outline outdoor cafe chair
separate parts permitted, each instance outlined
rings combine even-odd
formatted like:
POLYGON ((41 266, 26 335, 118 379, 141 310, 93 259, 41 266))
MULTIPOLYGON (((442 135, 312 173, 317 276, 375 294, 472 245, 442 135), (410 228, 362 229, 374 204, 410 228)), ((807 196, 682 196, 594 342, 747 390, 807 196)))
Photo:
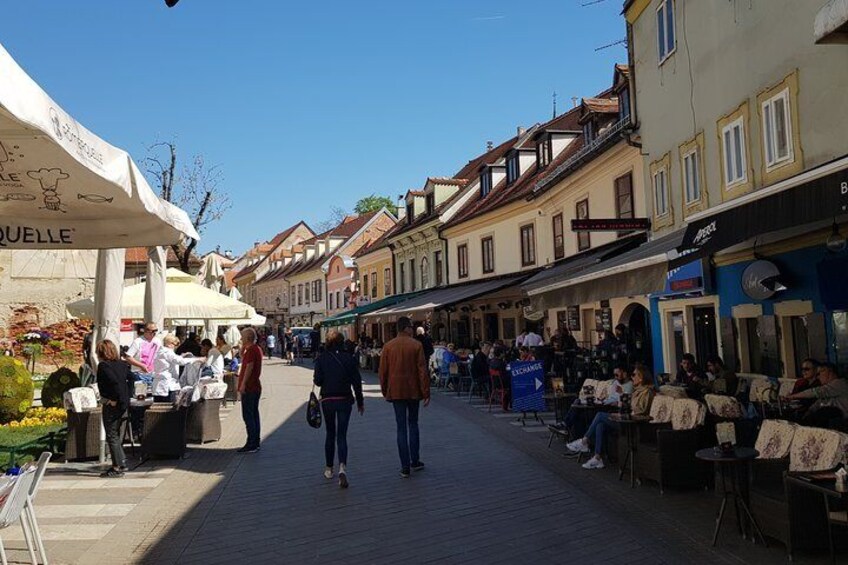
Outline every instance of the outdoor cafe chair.
POLYGON ((444 362, 440 362, 437 377, 436 388, 447 388, 447 385, 450 381, 450 374, 448 364, 444 362))
POLYGON ((28 541, 28 547, 31 559, 34 564, 38 562, 35 551, 41 556, 41 561, 44 565, 48 565, 48 560, 43 541, 35 514, 33 502, 35 498, 42 480, 44 476, 49 462, 52 456, 51 452, 43 452, 39 458, 36 467, 35 474, 26 501, 24 508, 24 517, 28 523, 33 539, 31 540, 35 542, 35 549, 28 541))
MULTIPOLYGON (((0 511, 0 530, 7 528, 20 520, 25 540, 32 557, 32 543, 29 529, 26 521, 21 519, 26 504, 30 496, 31 488, 37 473, 35 467, 21 472, 17 477, 0 511)), ((8 565, 8 560, 2 538, 0 536, 0 562, 4 565, 8 565)))
POLYGON ((495 399, 502 405, 506 396, 506 391, 501 371, 494 369, 489 369, 490 381, 489 406, 488 410, 490 413, 495 399))

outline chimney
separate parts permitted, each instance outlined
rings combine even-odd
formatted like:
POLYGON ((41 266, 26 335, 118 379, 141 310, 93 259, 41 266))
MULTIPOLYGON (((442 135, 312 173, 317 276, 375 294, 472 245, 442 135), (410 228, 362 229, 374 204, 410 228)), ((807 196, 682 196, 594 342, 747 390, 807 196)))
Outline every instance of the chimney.
POLYGON ((572 97, 573 108, 574 106, 575 108, 579 105, 578 104, 579 97, 572 97))
POLYGON ((487 152, 492 150, 494 147, 493 141, 489 140, 486 143, 486 148, 487 152))
POLYGON ((403 195, 399 195, 397 203, 397 216, 398 220, 403 220, 406 216, 406 205, 405 200, 403 195))
POLYGON ((255 240, 254 245, 254 247, 258 247, 261 243, 259 240, 255 240))
POLYGON ((518 126, 517 127, 517 136, 519 137, 523 136, 526 132, 527 131, 525 127, 520 125, 518 126))
POLYGON ((233 254, 232 250, 229 250, 229 249, 224 252, 224 256, 229 259, 231 259, 233 258, 233 254))

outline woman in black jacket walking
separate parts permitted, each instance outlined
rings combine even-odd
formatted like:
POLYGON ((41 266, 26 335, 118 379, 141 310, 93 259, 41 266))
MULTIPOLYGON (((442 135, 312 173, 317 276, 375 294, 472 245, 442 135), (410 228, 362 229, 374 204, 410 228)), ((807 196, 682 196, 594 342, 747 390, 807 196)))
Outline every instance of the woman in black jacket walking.
POLYGON ((314 384, 320 388, 321 403, 326 431, 325 447, 326 467, 323 475, 329 480, 333 478, 335 447, 338 446, 339 473, 339 484, 341 488, 348 488, 347 469, 347 431, 353 404, 355 399, 360 415, 364 413, 364 403, 362 391, 362 382, 358 366, 353 357, 343 349, 344 337, 338 332, 332 329, 327 336, 324 350, 316 359, 314 373, 314 384))
POLYGON ((103 405, 102 412, 102 418, 106 436, 112 459, 112 467, 100 475, 109 478, 118 478, 123 476, 126 469, 126 460, 122 445, 122 441, 120 432, 122 419, 129 406, 129 383, 133 379, 129 364, 121 360, 118 348, 111 340, 103 340, 97 345, 96 352, 99 361, 97 371, 97 383, 103 405))

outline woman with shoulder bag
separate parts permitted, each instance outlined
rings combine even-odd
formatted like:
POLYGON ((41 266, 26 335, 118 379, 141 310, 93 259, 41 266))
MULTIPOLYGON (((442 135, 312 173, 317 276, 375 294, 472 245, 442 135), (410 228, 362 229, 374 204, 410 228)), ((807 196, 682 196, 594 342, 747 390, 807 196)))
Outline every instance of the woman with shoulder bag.
POLYGON ((117 346, 110 340, 104 340, 97 344, 96 353, 99 362, 97 368, 97 385, 101 395, 103 424, 112 460, 112 467, 100 475, 106 478, 122 478, 126 469, 126 458, 123 450, 120 430, 123 417, 129 407, 129 388, 128 384, 133 379, 129 364, 121 359, 117 346))
POLYGON ((325 479, 333 479, 334 470, 335 449, 338 445, 339 475, 339 487, 348 488, 347 469, 347 431, 354 401, 356 402, 360 415, 364 413, 364 405, 361 376, 357 364, 352 356, 343 349, 344 338, 338 331, 332 330, 328 333, 324 351, 316 358, 313 383, 321 389, 319 393, 326 431, 325 447, 326 467, 324 473, 325 479))

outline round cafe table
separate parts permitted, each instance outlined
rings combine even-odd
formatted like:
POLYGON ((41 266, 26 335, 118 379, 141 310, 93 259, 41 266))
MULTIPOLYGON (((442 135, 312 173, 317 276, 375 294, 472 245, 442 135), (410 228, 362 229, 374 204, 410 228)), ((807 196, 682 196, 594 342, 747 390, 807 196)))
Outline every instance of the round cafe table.
POLYGON ((630 484, 631 488, 636 487, 635 467, 636 469, 636 457, 638 442, 638 428, 640 424, 650 422, 653 418, 647 415, 636 415, 616 413, 609 414, 609 420, 621 426, 627 441, 628 449, 626 456, 620 468, 619 479, 621 481, 629 464, 630 478, 630 484))
POLYGON ((701 460, 714 463, 720 470, 721 475, 723 495, 716 522, 712 545, 716 545, 727 504, 728 498, 733 498, 739 532, 742 538, 746 538, 740 507, 744 513, 744 516, 751 525, 763 544, 767 548, 767 543, 741 491, 740 480, 740 466, 747 465, 760 454, 756 449, 744 447, 735 447, 731 452, 725 452, 716 447, 702 449, 696 452, 696 457, 701 460))

